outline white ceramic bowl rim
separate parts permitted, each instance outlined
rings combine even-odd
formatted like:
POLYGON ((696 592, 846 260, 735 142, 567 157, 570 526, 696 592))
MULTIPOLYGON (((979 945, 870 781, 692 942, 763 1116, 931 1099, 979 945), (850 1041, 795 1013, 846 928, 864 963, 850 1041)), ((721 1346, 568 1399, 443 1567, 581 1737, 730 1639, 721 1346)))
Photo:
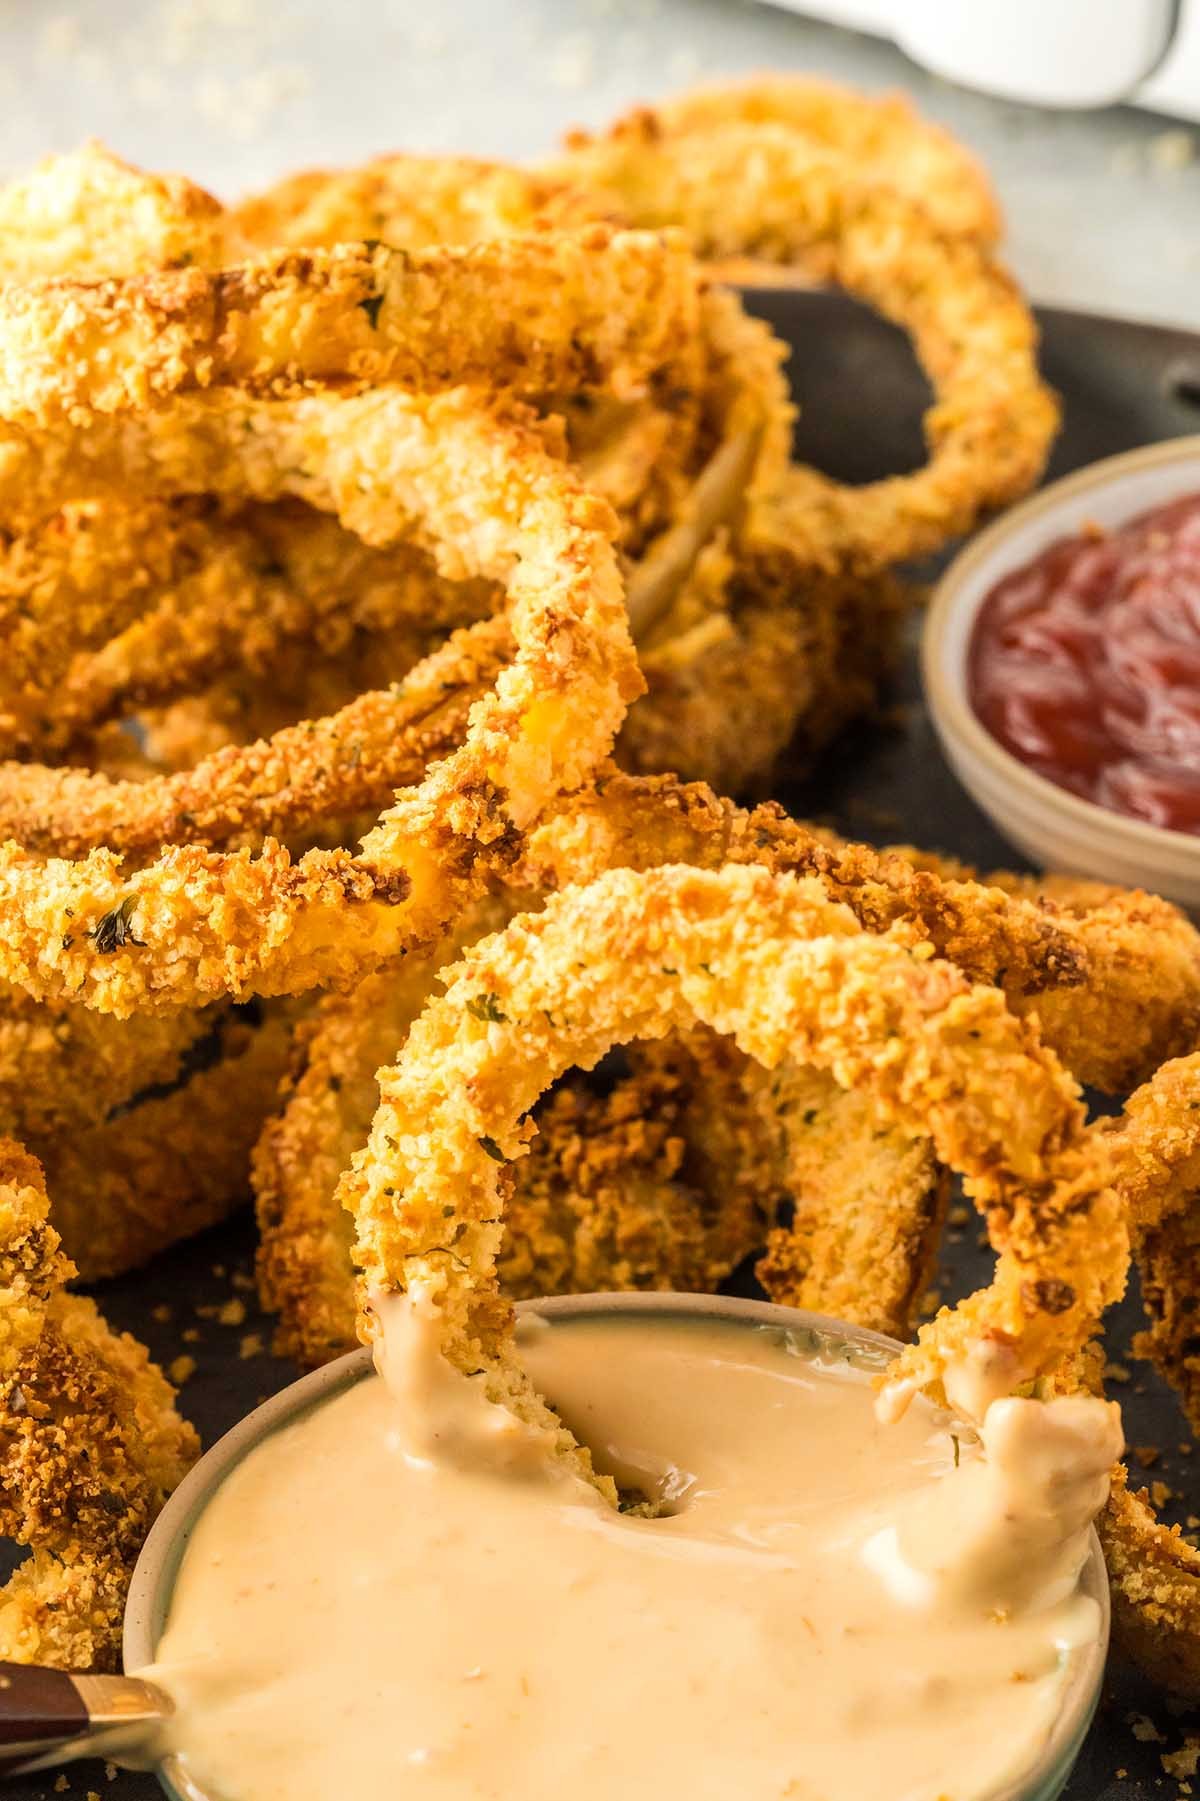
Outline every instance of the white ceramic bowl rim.
POLYGON ((972 621, 995 584, 1021 565, 1003 562, 1003 548, 1020 528, 1129 475, 1175 463, 1195 465, 1196 487, 1200 492, 1200 433, 1142 447, 1102 459, 1048 485, 986 527, 955 558, 938 582, 927 618, 922 647, 922 665, 926 688, 947 726, 997 774, 1082 824, 1101 825, 1132 849, 1175 852, 1193 842, 1200 861, 1200 838, 1109 809, 1075 794, 1036 772, 1006 749, 984 725, 968 702, 965 667, 950 672, 941 650, 952 614, 962 605, 963 591, 985 566, 994 564, 992 579, 974 596, 972 621))
MULTIPOLYGON (((124 1621, 123 1654, 127 1671, 153 1663, 157 1641, 186 1544, 206 1503, 232 1469, 265 1437, 369 1374, 372 1364, 370 1348, 362 1347, 286 1387, 240 1421, 203 1456, 170 1499, 145 1541, 132 1581, 124 1621)), ((601 1293, 530 1300, 517 1308, 554 1319, 593 1315, 667 1314, 671 1316, 722 1320, 795 1332, 810 1330, 890 1356, 903 1349, 899 1342, 877 1332, 823 1315, 743 1298, 672 1293, 601 1293)), ((1101 1631, 1096 1643, 1080 1655, 1064 1696, 1064 1704, 1037 1761, 1020 1782, 989 1797, 987 1801, 1030 1801, 1057 1793, 1085 1737, 1099 1698, 1110 1632, 1109 1588, 1101 1547, 1093 1529, 1081 1586, 1101 1607, 1101 1631)), ((157 1772, 167 1794, 183 1801, 214 1801, 172 1757, 157 1772)))

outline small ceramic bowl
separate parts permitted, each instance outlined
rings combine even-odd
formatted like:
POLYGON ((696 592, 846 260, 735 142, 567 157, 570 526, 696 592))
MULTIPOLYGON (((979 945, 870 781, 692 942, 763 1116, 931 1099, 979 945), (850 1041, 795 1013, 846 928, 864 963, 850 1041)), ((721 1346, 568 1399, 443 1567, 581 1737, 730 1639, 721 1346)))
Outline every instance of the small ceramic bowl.
POLYGON ((1024 765, 996 740, 973 712, 967 694, 967 662, 974 625, 981 604, 1000 579, 1031 561, 1055 540, 1091 524, 1117 528, 1143 512, 1200 490, 1200 436, 1190 436, 1105 459, 1046 487, 983 531, 955 558, 937 586, 926 621, 922 650, 922 670, 928 707, 949 762, 973 798, 1011 842, 1037 864, 1053 870, 1151 890, 1192 908, 1200 907, 1200 838, 1113 812, 1066 791, 1024 765))
MULTIPOLYGON (((126 1670, 136 1670, 153 1662, 170 1607, 175 1581, 188 1541, 209 1499, 236 1465, 267 1436, 373 1372, 371 1353, 364 1347, 292 1384, 242 1420, 201 1459, 172 1497, 148 1537, 134 1573, 124 1623, 123 1657, 126 1670)), ((676 1294, 595 1294, 524 1302, 519 1309, 554 1319, 636 1313, 728 1321, 746 1326, 816 1334, 847 1350, 850 1359, 873 1371, 885 1368, 902 1346, 886 1336, 824 1316, 741 1298, 676 1294)), ((1100 1639, 1077 1657, 1064 1693, 1062 1710, 1038 1762, 1019 1786, 996 1791, 989 1801, 1055 1801, 1067 1781, 1086 1736, 1099 1699, 1109 1636, 1109 1590, 1101 1549, 1094 1531, 1081 1585, 1099 1604, 1102 1620, 1100 1639)), ((156 1772, 171 1801, 216 1801, 193 1781, 179 1760, 169 1757, 156 1772)))

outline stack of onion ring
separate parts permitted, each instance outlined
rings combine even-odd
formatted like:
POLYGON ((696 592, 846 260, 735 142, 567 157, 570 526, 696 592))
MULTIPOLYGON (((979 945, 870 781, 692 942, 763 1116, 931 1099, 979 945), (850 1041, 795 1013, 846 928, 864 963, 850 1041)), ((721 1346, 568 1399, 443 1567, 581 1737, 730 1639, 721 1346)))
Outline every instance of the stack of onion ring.
MULTIPOLYGON (((1000 1256, 994 1285, 923 1327, 894 1375, 896 1403, 916 1385, 975 1399, 1018 1383, 1080 1380, 1081 1350, 1121 1283, 1131 1233, 1153 1314, 1145 1348, 1197 1403, 1182 1297, 1194 1241, 1188 1065, 1157 1067, 1200 1037, 1200 937, 1165 902, 1093 886, 973 872, 908 849, 882 853, 651 772, 669 768, 736 789, 763 783, 789 738, 809 750, 872 697, 910 600, 896 565, 940 546, 1036 479, 1055 423, 1027 310, 995 258, 998 210, 971 158, 903 108, 785 77, 686 96, 571 150, 545 173, 411 156, 296 177, 231 210, 179 178, 144 175, 94 146, 0 192, 0 643, 0 1121, 45 1163, 10 1145, 1 1250, 9 1299, 0 1416, 8 1532, 36 1549, 0 1609, 10 1656, 108 1659, 131 1553, 193 1445, 156 1373, 74 1296, 60 1240, 89 1279, 128 1267, 231 1207, 254 1139, 262 1289, 290 1354, 319 1362, 353 1331, 352 1214, 369 1303, 410 1284, 441 1309, 446 1350, 529 1416, 550 1422, 511 1353, 511 1296, 581 1286, 713 1286, 750 1253, 770 1293, 909 1335, 945 1213, 947 1168, 962 1172, 1000 1256), (907 329, 934 388, 924 471, 852 491, 792 463, 781 345, 712 279, 729 260, 767 257, 790 278, 838 283, 907 329), (101 1432, 128 1526, 103 1530, 98 1490, 69 1446, 101 1432), (1119 1091, 1151 1075, 1117 1127, 1086 1126, 1074 1079, 1119 1091), (325 992, 313 1008, 231 1009, 245 997, 325 992), (48 1521, 50 1490, 69 1496, 82 1528, 69 1542, 48 1521), (638 1041, 598 1088, 583 1073, 623 1039, 638 1041), (280 1069, 291 1058, 280 1110, 258 1137, 280 1069)), ((1106 1525, 1124 1640, 1176 1689, 1197 1688, 1190 1552, 1118 1484, 1106 1525)))

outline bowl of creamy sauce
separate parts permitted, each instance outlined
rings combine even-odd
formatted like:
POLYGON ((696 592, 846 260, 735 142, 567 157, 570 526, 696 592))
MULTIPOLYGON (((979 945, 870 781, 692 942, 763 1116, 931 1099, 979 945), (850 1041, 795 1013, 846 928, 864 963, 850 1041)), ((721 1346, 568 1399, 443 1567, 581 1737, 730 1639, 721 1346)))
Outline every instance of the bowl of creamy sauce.
POLYGON ((970 793, 1017 848, 1051 869, 1152 890, 1189 907, 1200 906, 1200 437, 1187 437, 1102 460, 1046 487, 971 540, 939 581, 923 632, 922 665, 928 707, 949 761, 970 793))
POLYGON ((725 1298, 581 1296, 521 1308, 518 1352, 538 1387, 619 1487, 620 1512, 440 1355, 429 1312, 416 1303, 389 1319, 383 1380, 366 1350, 301 1381, 250 1416, 200 1463, 157 1522, 137 1570, 126 1620, 125 1667, 165 1687, 176 1709, 154 1756, 166 1792, 189 1801, 325 1801, 344 1795, 594 1801, 676 1793, 722 1801, 1012 1801, 1059 1792, 1096 1707, 1108 1635, 1107 1585, 1092 1522, 1121 1442, 1114 1408, 1087 1398, 994 1401, 977 1431, 917 1396, 897 1422, 881 1421, 875 1381, 899 1347, 878 1335, 789 1309, 725 1298))

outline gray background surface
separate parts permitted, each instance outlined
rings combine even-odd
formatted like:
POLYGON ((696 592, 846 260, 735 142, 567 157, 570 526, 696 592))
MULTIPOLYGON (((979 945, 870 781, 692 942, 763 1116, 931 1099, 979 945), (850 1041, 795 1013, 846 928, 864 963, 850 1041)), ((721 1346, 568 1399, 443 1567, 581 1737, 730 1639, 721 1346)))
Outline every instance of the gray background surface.
POLYGON ((183 170, 228 196, 302 163, 351 161, 391 148, 459 151, 529 159, 547 151, 569 123, 599 124, 627 105, 699 79, 763 66, 815 69, 873 88, 898 84, 984 154, 1009 210, 1012 262, 1037 298, 1185 324, 1200 324, 1200 145, 1194 132, 1167 120, 1123 109, 1092 115, 1057 115, 968 95, 924 75, 889 45, 739 0, 340 0, 0 0, 0 172, 16 172, 38 156, 97 133, 129 157, 183 170))

